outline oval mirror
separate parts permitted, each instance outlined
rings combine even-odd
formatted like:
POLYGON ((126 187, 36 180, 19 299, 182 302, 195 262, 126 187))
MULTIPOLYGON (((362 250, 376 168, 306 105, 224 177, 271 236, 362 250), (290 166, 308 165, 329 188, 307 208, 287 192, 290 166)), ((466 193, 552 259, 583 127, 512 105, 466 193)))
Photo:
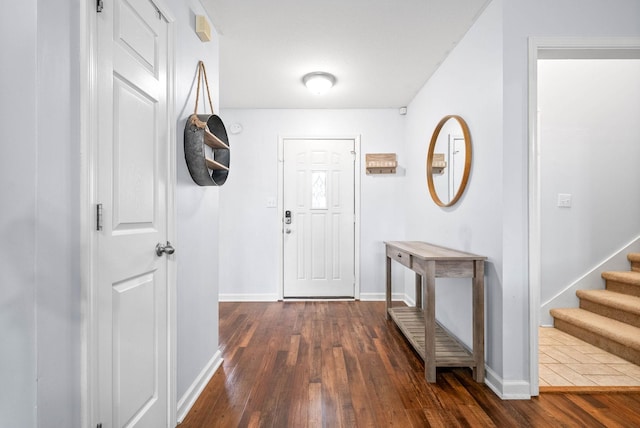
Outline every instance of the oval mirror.
POLYGON ((458 115, 449 115, 442 118, 434 130, 429 147, 426 164, 427 183, 431 197, 438 206, 447 207, 454 205, 461 197, 466 187, 469 178, 472 156, 470 132, 466 122, 458 115))

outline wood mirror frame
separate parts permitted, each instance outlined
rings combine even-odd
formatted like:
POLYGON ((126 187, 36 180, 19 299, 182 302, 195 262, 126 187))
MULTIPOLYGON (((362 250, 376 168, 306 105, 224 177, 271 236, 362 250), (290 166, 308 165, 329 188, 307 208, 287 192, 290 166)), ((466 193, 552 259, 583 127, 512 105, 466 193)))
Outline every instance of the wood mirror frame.
POLYGON ((460 198, 464 192, 469 178, 472 158, 472 152, 470 132, 466 122, 459 115, 447 115, 441 119, 434 130, 430 143, 426 163, 426 169, 427 181, 429 192, 434 202, 441 207, 449 207, 455 204, 460 198), (441 200, 436 191, 433 179, 433 161, 435 148, 440 132, 445 124, 451 119, 456 120, 460 126, 465 140, 465 161, 463 174, 462 178, 453 198, 446 203, 441 200))

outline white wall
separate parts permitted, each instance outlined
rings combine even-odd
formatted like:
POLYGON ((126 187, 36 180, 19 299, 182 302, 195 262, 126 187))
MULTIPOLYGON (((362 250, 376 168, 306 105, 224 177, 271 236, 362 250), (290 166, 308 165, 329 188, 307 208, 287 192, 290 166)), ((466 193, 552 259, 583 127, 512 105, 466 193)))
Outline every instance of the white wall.
MULTIPOLYGON (((218 37, 213 28, 214 36, 212 42, 202 43, 195 33, 195 15, 207 15, 199 0, 171 0, 169 5, 177 24, 176 59, 176 101, 177 187, 176 192, 177 214, 177 230, 176 255, 178 267, 177 276, 177 398, 179 402, 184 400, 193 386, 204 379, 199 378, 200 374, 215 365, 218 358, 218 223, 219 189, 214 187, 200 187, 193 182, 188 172, 184 158, 183 134, 186 120, 193 111, 195 100, 196 69, 198 60, 203 60, 205 64, 214 107, 218 106, 219 68, 218 58, 219 54, 218 37)), ((205 105, 201 97, 200 106, 205 105)))
POLYGON ((34 127, 20 124, 37 121, 36 87, 37 43, 36 25, 37 19, 37 0, 28 0, 21 3, 19 14, 0 13, 0 172, 2 179, 0 190, 0 235, 3 241, 0 247, 0 336, 3 342, 0 351, 0 425, 27 427, 35 427, 36 413, 36 325, 34 297, 36 291, 35 270, 36 248, 35 230, 36 220, 36 190, 37 172, 34 162, 37 152, 37 133, 34 127))
MULTIPOLYGON (((80 63, 79 16, 80 2, 27 0, 20 3, 20 13, 0 13, 0 172, 3 184, 0 188, 0 234, 3 240, 0 256, 0 335, 3 341, 0 351, 0 427, 79 427, 81 414, 80 346, 81 342, 80 223, 80 193, 79 90, 80 63)), ((185 118, 193 109, 192 87, 198 58, 205 60, 216 103, 218 80, 218 41, 202 44, 194 33, 195 14, 205 14, 199 1, 171 0, 166 2, 176 20, 176 116, 178 188, 176 194, 178 209, 177 251, 178 271, 178 332, 177 391, 179 399, 215 357, 218 350, 217 271, 217 224, 218 190, 198 188, 187 175, 181 144, 185 118)))
POLYGON ((20 4, 20 14, 2 13, 0 37, 2 96, 0 96, 1 170, 3 184, 1 194, 0 234, 3 238, 1 259, 0 332, 3 342, 0 358, 0 426, 73 426, 79 424, 80 292, 79 285, 79 189, 77 184, 79 152, 78 137, 71 122, 77 117, 77 90, 71 83, 78 80, 79 69, 71 54, 73 39, 77 40, 77 2, 46 2, 31 0, 20 4))
POLYGON ((277 170, 278 136, 327 137, 343 136, 350 137, 361 136, 361 150, 359 156, 364 166, 364 153, 397 152, 400 167, 397 175, 366 175, 363 167, 361 171, 361 236, 360 279, 362 299, 382 299, 384 295, 385 270, 384 240, 402 239, 403 227, 401 202, 405 167, 411 161, 402 155, 404 138, 403 131, 405 118, 395 109, 365 110, 258 110, 228 109, 220 113, 228 131, 233 123, 240 123, 243 128, 242 134, 230 135, 231 157, 231 170, 227 182, 220 190, 220 300, 276 300, 279 290, 279 241, 281 237, 281 218, 276 208, 267 208, 267 200, 278 196, 277 170), (247 268, 246 261, 251 259, 251 267, 247 268))
POLYGON ((80 162, 78 116, 80 62, 77 53, 79 2, 49 1, 38 0, 38 19, 37 110, 36 219, 35 297, 36 313, 37 378, 37 426, 75 426, 80 409, 80 312, 80 204, 79 166, 80 162))
MULTIPOLYGON (((404 192, 406 239, 419 240, 487 256, 485 285, 486 289, 486 343, 487 365, 499 372, 502 362, 502 261, 503 257, 502 240, 502 180, 502 51, 500 2, 493 2, 486 10, 409 105, 406 135, 406 157, 409 161, 404 192), (440 208, 431 199, 425 181, 425 163, 429 142, 434 129, 442 117, 451 114, 460 115, 469 125, 472 143, 472 167, 467 189, 457 204, 449 208, 440 208)), ((469 280, 438 279, 436 289, 436 315, 439 321, 466 343, 471 345, 471 286, 469 280)), ((413 278, 410 273, 406 275, 406 293, 413 293, 413 278)))
MULTIPOLYGON (((640 189, 636 188, 640 182, 640 121, 640 60, 538 60, 538 106, 540 122, 541 228, 541 303, 545 304, 582 275, 640 235, 640 189), (557 193, 572 193, 572 208, 557 208, 557 193)), ((540 314, 542 323, 551 324, 551 318, 546 310, 540 314)), ((604 280, 597 278, 588 288, 603 288, 604 280)), ((630 269, 627 261, 625 269, 630 269)))

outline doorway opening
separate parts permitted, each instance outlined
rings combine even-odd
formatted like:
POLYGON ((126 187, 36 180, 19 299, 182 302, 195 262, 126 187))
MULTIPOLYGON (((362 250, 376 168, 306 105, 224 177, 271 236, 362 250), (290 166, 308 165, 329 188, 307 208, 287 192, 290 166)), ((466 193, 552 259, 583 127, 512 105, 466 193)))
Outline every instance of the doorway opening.
MULTIPOLYGON (((616 83, 616 75, 608 71, 616 61, 640 60, 640 39, 585 39, 579 40, 531 38, 529 48, 529 259, 530 283, 530 362, 531 395, 538 395, 540 391, 540 349, 539 327, 552 323, 545 304, 555 298, 565 296, 578 302, 571 284, 604 257, 587 248, 605 241, 596 230, 604 215, 589 206, 598 202, 594 194, 603 187, 606 168, 593 168, 593 164, 605 166, 607 155, 617 156, 614 143, 604 141, 602 129, 588 130, 596 122, 616 113, 606 105, 620 106, 610 100, 624 95, 624 91, 606 90, 607 84, 616 83), (580 81, 589 82, 581 90, 570 87, 580 81), (574 252, 558 243, 555 239, 578 249, 574 252), (561 251, 563 256, 547 250, 551 248, 561 251), (557 81, 564 75, 566 80, 564 84, 557 81)), ((613 204, 612 209, 620 209, 618 204, 613 204)), ((621 237, 627 232, 620 230, 621 237)))

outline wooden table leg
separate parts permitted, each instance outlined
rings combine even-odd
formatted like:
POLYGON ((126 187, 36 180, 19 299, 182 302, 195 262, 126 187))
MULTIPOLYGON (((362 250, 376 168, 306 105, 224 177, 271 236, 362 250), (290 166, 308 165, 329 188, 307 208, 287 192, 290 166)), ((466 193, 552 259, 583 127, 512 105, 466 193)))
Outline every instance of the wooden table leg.
POLYGON ((390 319, 389 314, 389 310, 391 307, 392 296, 391 277, 391 261, 392 261, 390 257, 386 257, 386 307, 385 316, 387 320, 390 319))
POLYGON ((415 277, 415 307, 418 308, 422 308, 422 300, 423 298, 422 293, 422 276, 416 272, 415 277))
POLYGON ((484 318, 484 260, 475 260, 473 283, 473 301, 472 305, 473 309, 473 354, 475 365, 473 372, 473 376, 476 382, 484 382, 484 318))
POLYGON ((435 330, 435 261, 431 260, 426 262, 426 270, 424 278, 426 288, 424 292, 424 310, 425 332, 425 377, 426 381, 432 383, 436 382, 436 367, 435 330))

